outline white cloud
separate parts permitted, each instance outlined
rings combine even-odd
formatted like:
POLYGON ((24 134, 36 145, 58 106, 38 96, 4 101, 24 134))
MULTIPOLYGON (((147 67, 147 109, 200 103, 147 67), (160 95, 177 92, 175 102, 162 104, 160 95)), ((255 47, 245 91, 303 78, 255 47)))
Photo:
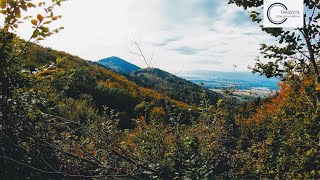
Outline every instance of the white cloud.
MULTIPOLYGON (((59 50, 62 50, 89 60, 98 60, 110 56, 118 56, 140 66, 145 67, 142 59, 130 52, 136 50, 132 44, 132 40, 137 40, 141 45, 146 56, 151 57, 153 51, 154 53, 153 65, 173 73, 183 70, 185 71, 196 70, 233 71, 233 64, 237 65, 239 70, 246 70, 247 65, 252 65, 256 56, 259 55, 259 43, 270 41, 267 35, 263 34, 257 25, 251 22, 241 15, 243 10, 237 7, 227 4, 227 1, 215 0, 194 0, 190 1, 180 0, 175 1, 163 0, 141 0, 137 1, 127 0, 69 0, 57 11, 64 16, 60 23, 66 28, 61 33, 43 42, 42 44, 59 50)), ((26 37, 27 32, 23 32, 21 36, 26 37)))

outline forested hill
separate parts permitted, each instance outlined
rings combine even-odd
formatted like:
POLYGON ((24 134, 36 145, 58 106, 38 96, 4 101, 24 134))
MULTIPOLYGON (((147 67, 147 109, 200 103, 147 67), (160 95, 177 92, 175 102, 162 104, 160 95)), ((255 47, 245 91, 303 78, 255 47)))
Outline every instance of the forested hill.
POLYGON ((70 98, 77 101, 83 101, 83 98, 88 99, 92 102, 92 106, 102 110, 104 106, 121 113, 120 114, 121 121, 120 125, 126 128, 130 126, 132 118, 143 116, 158 116, 165 121, 167 112, 177 109, 182 112, 187 110, 190 106, 186 103, 175 99, 160 92, 153 90, 152 86, 143 87, 131 81, 126 77, 110 69, 95 65, 78 57, 69 54, 64 52, 52 50, 52 49, 34 45, 29 48, 25 55, 26 63, 23 65, 25 70, 34 72, 38 76, 52 79, 42 86, 48 86, 50 91, 54 94, 58 95, 63 100, 70 98))
MULTIPOLYGON (((140 85, 147 88, 151 88, 161 92, 175 99, 185 102, 189 104, 199 104, 203 99, 204 88, 191 82, 159 69, 155 68, 147 68, 145 69, 141 69, 130 74, 135 82, 140 85)), ((209 99, 211 104, 215 104, 221 95, 215 92, 209 90, 205 90, 206 98, 209 99)))
POLYGON ((117 57, 114 56, 103 59, 102 59, 97 62, 109 68, 114 70, 114 71, 126 74, 128 74, 137 70, 141 69, 141 68, 122 59, 118 57, 117 57))
MULTIPOLYGON (((121 180, 142 179, 261 179, 320 179, 320 40, 320 1, 303 0, 304 14, 304 22, 302 28, 262 28, 266 35, 256 40, 273 39, 266 44, 261 44, 261 62, 258 57, 252 70, 261 75, 280 78, 279 91, 265 99, 261 98, 239 104, 234 97, 236 89, 232 86, 224 88, 222 97, 159 69, 148 69, 136 70, 130 74, 120 73, 64 52, 42 47, 32 43, 39 43, 63 29, 52 21, 58 21, 65 13, 61 15, 55 13, 54 8, 60 6, 63 0, 54 0, 43 2, 32 0, 1 0, 0 6, 0 179, 113 179, 121 180), (28 41, 19 38, 20 31, 32 35, 28 41)), ((260 25, 262 20, 261 12, 265 7, 261 0, 229 0, 231 15, 238 16, 236 5, 250 13, 250 19, 260 25)), ((84 5, 84 16, 96 22, 90 24, 88 34, 94 33, 103 39, 109 39, 105 35, 112 33, 108 28, 96 28, 106 21, 105 16, 87 12, 91 7, 84 5)), ((90 43, 78 33, 79 28, 70 24, 66 24, 71 32, 86 44, 90 43)), ((231 47, 227 52, 233 52, 233 60, 238 61, 238 56, 252 57, 250 53, 239 54, 237 49, 231 47)), ((246 23, 242 28, 226 27, 225 31, 242 36, 246 23)), ((120 12, 108 25, 117 28, 113 22, 121 22, 124 15, 120 12)), ((53 45, 72 46, 64 36, 53 45)), ((206 37, 220 36, 227 33, 207 31, 206 37)), ((221 44, 204 43, 211 49, 220 48, 221 44)), ((107 7, 114 8, 112 1, 105 1, 105 5, 98 5, 103 8, 107 7)), ((194 7, 194 3, 183 2, 182 7, 194 7)), ((143 6, 152 12, 159 10, 149 5, 143 6)), ((186 8, 186 12, 191 13, 196 8, 186 8)), ((127 36, 115 40, 123 43, 127 36)), ((197 28, 190 31, 189 36, 196 33, 197 28)), ((248 33, 248 37, 255 38, 256 34, 248 33)), ((78 42, 70 41, 80 48, 78 42)), ((73 7, 78 1, 71 1, 73 7)), ((191 43, 196 49, 198 43, 191 43)), ((183 53, 191 57, 193 53, 183 53)), ((244 39, 243 44, 251 43, 244 39)), ((228 53, 224 58, 231 59, 228 53)), ((135 43, 142 54, 139 44, 135 43)), ((79 23, 76 18, 72 23, 79 23)), ((169 35, 176 32, 168 31, 169 35)), ((224 41, 229 41, 228 35, 224 41)))

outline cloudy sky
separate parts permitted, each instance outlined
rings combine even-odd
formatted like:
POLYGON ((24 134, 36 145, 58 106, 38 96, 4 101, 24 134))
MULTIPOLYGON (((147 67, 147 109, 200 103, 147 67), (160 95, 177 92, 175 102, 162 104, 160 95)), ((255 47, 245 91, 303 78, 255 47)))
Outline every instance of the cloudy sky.
MULTIPOLYGON (((254 60, 259 54, 259 44, 272 40, 259 29, 258 25, 251 22, 247 12, 233 5, 228 5, 226 0, 141 0, 137 1, 129 0, 70 0, 62 5, 57 11, 64 16, 59 22, 66 29, 43 42, 42 45, 65 51, 88 60, 94 61, 111 56, 117 56, 142 67, 146 66, 141 57, 134 54, 137 50, 133 43, 135 40, 139 43, 145 55, 149 60, 153 57, 152 63, 153 67, 161 68, 172 73, 206 70, 219 71, 234 71, 233 64, 237 65, 237 71, 248 71, 246 66, 255 64, 254 60)), ((20 36, 27 36, 28 31, 23 31, 20 36)))

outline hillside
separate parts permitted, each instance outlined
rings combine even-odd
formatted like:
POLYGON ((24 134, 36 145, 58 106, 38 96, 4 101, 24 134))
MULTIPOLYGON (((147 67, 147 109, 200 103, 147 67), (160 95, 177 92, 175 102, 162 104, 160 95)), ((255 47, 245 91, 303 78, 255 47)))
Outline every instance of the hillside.
POLYGON ((155 115, 154 109, 158 110, 162 116, 161 119, 165 120, 168 118, 165 114, 175 108, 185 111, 189 106, 188 104, 178 100, 152 89, 152 85, 148 88, 138 85, 134 82, 131 81, 126 77, 112 70, 99 66, 93 64, 80 58, 61 51, 56 51, 49 48, 44 48, 40 46, 31 46, 28 50, 25 57, 27 61, 24 66, 27 70, 33 71, 35 75, 44 78, 49 78, 53 80, 50 82, 45 82, 47 86, 51 88, 50 91, 55 91, 51 93, 61 94, 61 99, 71 98, 77 101, 82 101, 84 96, 88 99, 92 100, 93 106, 101 110, 105 107, 112 109, 120 113, 121 127, 126 128, 132 125, 130 121, 133 118, 137 118, 142 115, 148 118, 155 115), (44 68, 42 70, 35 68, 41 66, 44 68))
MULTIPOLYGON (((204 96, 203 97, 204 88, 191 82, 159 69, 154 68, 152 69, 142 69, 134 72, 130 74, 135 82, 140 85, 147 88, 152 88, 163 93, 173 98, 178 100, 183 101, 189 104, 199 104, 203 100, 204 96)), ((221 95, 215 92, 206 89, 206 98, 209 99, 211 104, 215 104, 221 95)))
POLYGON ((97 62, 103 65, 108 68, 113 69, 114 71, 126 74, 128 74, 135 71, 140 69, 141 68, 124 60, 118 57, 117 57, 114 56, 103 59, 102 59, 97 62))
POLYGON ((186 1, 170 4, 160 1, 141 4, 137 3, 115 3, 119 1, 90 1, 94 9, 79 1, 68 2, 66 8, 55 11, 65 0, 54 0, 43 2, 32 0, 1 0, 0 5, 0 128, 0 180, 33 179, 108 179, 115 180, 228 179, 320 179, 320 41, 320 1, 302 1, 295 15, 300 16, 301 28, 294 27, 292 23, 285 23, 276 28, 269 28, 261 26, 263 10, 272 7, 259 0, 246 1, 228 0, 230 5, 213 1, 186 1), (159 52, 156 58, 162 60, 161 64, 172 67, 182 64, 196 73, 190 73, 188 77, 179 74, 183 79, 159 69, 137 69, 126 62, 115 57, 115 63, 109 62, 110 68, 94 62, 90 62, 62 51, 45 48, 38 44, 46 40, 52 40, 53 35, 63 30, 65 25, 66 30, 59 38, 45 44, 61 49, 71 49, 75 53, 88 57, 101 56, 99 50, 109 47, 110 53, 118 54, 128 47, 128 32, 136 32, 140 29, 147 30, 143 40, 133 42, 141 56, 153 46, 159 52), (250 63, 258 49, 254 46, 261 43, 260 54, 249 67, 254 73, 279 79, 278 87, 274 85, 278 81, 235 71, 250 63), (265 98, 250 99, 256 94, 268 90, 278 90, 265 98), (233 63, 233 73, 203 71, 199 69, 231 69, 233 63), (193 24, 194 20, 205 22, 209 17, 216 26, 209 29, 207 23, 193 24), (214 11, 225 10, 227 15, 207 12, 209 6, 215 7, 214 11), (142 18, 155 19, 156 23, 140 23, 142 18), (180 22, 186 13, 192 16, 191 21, 180 22), (250 24, 243 16, 249 13, 254 23, 250 24), (237 97, 243 99, 244 95, 250 97, 248 101, 239 103, 237 97), (265 33, 254 33, 257 29, 254 24, 260 26, 265 33), (66 17, 63 24, 59 24, 61 16, 66 17), (210 91, 205 87, 214 89, 224 95, 210 91), (31 37, 23 40, 28 33, 31 37), (250 92, 242 91, 249 88, 250 92))

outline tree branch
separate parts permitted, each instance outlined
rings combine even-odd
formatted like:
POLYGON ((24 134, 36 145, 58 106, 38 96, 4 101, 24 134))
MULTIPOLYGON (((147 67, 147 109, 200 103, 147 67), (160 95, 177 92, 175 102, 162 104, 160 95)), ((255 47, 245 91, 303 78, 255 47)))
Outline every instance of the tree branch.
POLYGON ((145 56, 144 55, 140 46, 135 40, 134 43, 139 51, 140 54, 139 54, 143 59, 148 68, 151 68, 145 56))

